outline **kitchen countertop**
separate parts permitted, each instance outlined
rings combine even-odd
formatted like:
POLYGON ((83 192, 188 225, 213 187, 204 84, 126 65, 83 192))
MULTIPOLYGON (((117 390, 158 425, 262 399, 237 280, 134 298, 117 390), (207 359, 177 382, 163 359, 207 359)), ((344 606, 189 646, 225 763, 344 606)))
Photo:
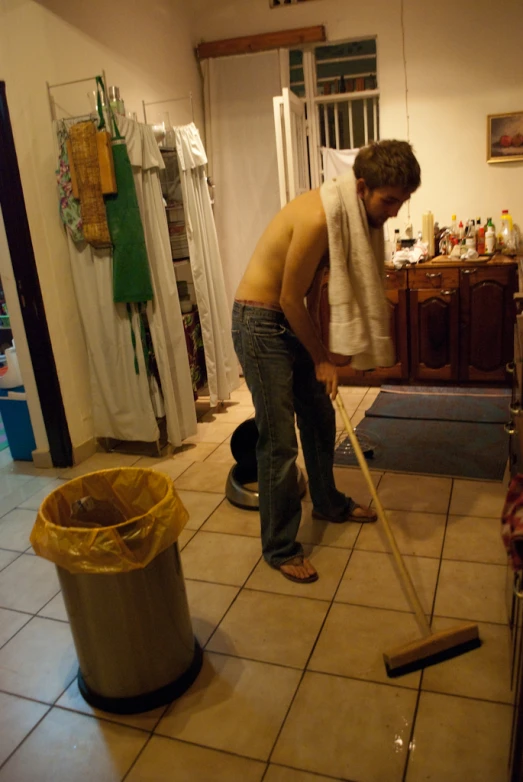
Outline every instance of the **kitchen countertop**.
MULTIPOLYGON (((511 265, 518 263, 523 258, 520 256, 507 256, 500 254, 496 254, 487 261, 478 259, 465 261, 451 259, 444 256, 438 256, 428 261, 422 262, 418 264, 411 264, 403 266, 401 270, 406 269, 413 269, 418 267, 422 268, 438 266, 439 267, 461 267, 459 266, 468 267, 476 263, 480 268, 492 266, 511 265)), ((390 263, 385 264, 387 269, 395 269, 394 265, 390 263)))

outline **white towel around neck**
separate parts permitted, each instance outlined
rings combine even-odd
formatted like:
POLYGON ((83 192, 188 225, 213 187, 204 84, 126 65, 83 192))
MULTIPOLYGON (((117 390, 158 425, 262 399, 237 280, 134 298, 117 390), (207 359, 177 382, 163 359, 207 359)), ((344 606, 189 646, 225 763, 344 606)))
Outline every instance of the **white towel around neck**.
POLYGON ((393 345, 390 334, 390 313, 384 290, 384 245, 383 230, 370 228, 363 203, 357 194, 355 174, 351 171, 323 184, 320 189, 320 193, 327 220, 330 263, 330 272, 328 289, 330 309, 329 348, 331 352, 353 357, 351 363, 353 368, 362 370, 393 365, 395 360, 393 345))

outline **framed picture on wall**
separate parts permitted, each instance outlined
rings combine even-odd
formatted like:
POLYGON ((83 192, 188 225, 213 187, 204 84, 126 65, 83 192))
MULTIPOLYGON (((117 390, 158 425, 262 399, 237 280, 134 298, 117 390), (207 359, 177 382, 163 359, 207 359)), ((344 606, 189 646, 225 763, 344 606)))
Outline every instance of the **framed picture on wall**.
POLYGON ((487 163, 493 163, 523 161, 523 111, 504 114, 488 115, 487 120, 487 163))

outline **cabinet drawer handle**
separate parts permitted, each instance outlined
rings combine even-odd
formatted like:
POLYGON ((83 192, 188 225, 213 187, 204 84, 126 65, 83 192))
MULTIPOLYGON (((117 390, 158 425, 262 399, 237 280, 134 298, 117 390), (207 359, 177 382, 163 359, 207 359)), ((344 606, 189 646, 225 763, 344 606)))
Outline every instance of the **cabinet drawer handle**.
POLYGON ((504 425, 504 430, 507 434, 512 435, 516 434, 516 429, 514 423, 510 421, 504 425))
POLYGON ((390 273, 386 273, 386 279, 395 279, 395 275, 390 273))
POLYGON ((441 272, 437 273, 430 273, 426 272, 426 278, 430 279, 437 278, 442 276, 442 274, 441 272))
POLYGON ((515 370, 515 362, 513 361, 511 361, 506 364, 506 372, 509 374, 513 374, 515 370))
POLYGON ((518 416, 522 414, 523 412, 520 403, 510 404, 509 409, 510 413, 514 416, 518 416))
POLYGON ((523 591, 521 591, 521 574, 519 573, 515 575, 514 581, 513 590, 515 597, 520 599, 523 598, 523 591))
POLYGON ((475 273, 478 271, 477 268, 473 268, 475 269, 462 269, 462 274, 465 275, 470 275, 475 273))
POLYGON ((441 295, 451 295, 455 293, 456 293, 456 289, 453 289, 449 290, 443 290, 441 291, 441 295))

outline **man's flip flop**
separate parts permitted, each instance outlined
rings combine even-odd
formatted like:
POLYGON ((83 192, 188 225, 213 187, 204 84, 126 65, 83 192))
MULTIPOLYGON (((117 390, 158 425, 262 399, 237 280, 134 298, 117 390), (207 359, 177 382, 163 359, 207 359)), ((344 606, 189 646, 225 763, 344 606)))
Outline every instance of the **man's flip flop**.
POLYGON ((321 520, 333 523, 344 523, 349 521, 363 523, 369 523, 377 521, 377 514, 372 511, 372 514, 367 516, 363 515, 354 515, 354 511, 362 508, 359 504, 354 504, 350 513, 338 518, 329 517, 312 510, 312 518, 316 520, 321 520))
POLYGON ((301 584, 305 584, 312 583, 318 580, 319 577, 317 573, 312 574, 305 578, 300 578, 287 573, 280 568, 283 566, 290 565, 303 566, 303 556, 298 556, 293 558, 293 559, 283 563, 277 570, 287 579, 295 583, 301 584))

